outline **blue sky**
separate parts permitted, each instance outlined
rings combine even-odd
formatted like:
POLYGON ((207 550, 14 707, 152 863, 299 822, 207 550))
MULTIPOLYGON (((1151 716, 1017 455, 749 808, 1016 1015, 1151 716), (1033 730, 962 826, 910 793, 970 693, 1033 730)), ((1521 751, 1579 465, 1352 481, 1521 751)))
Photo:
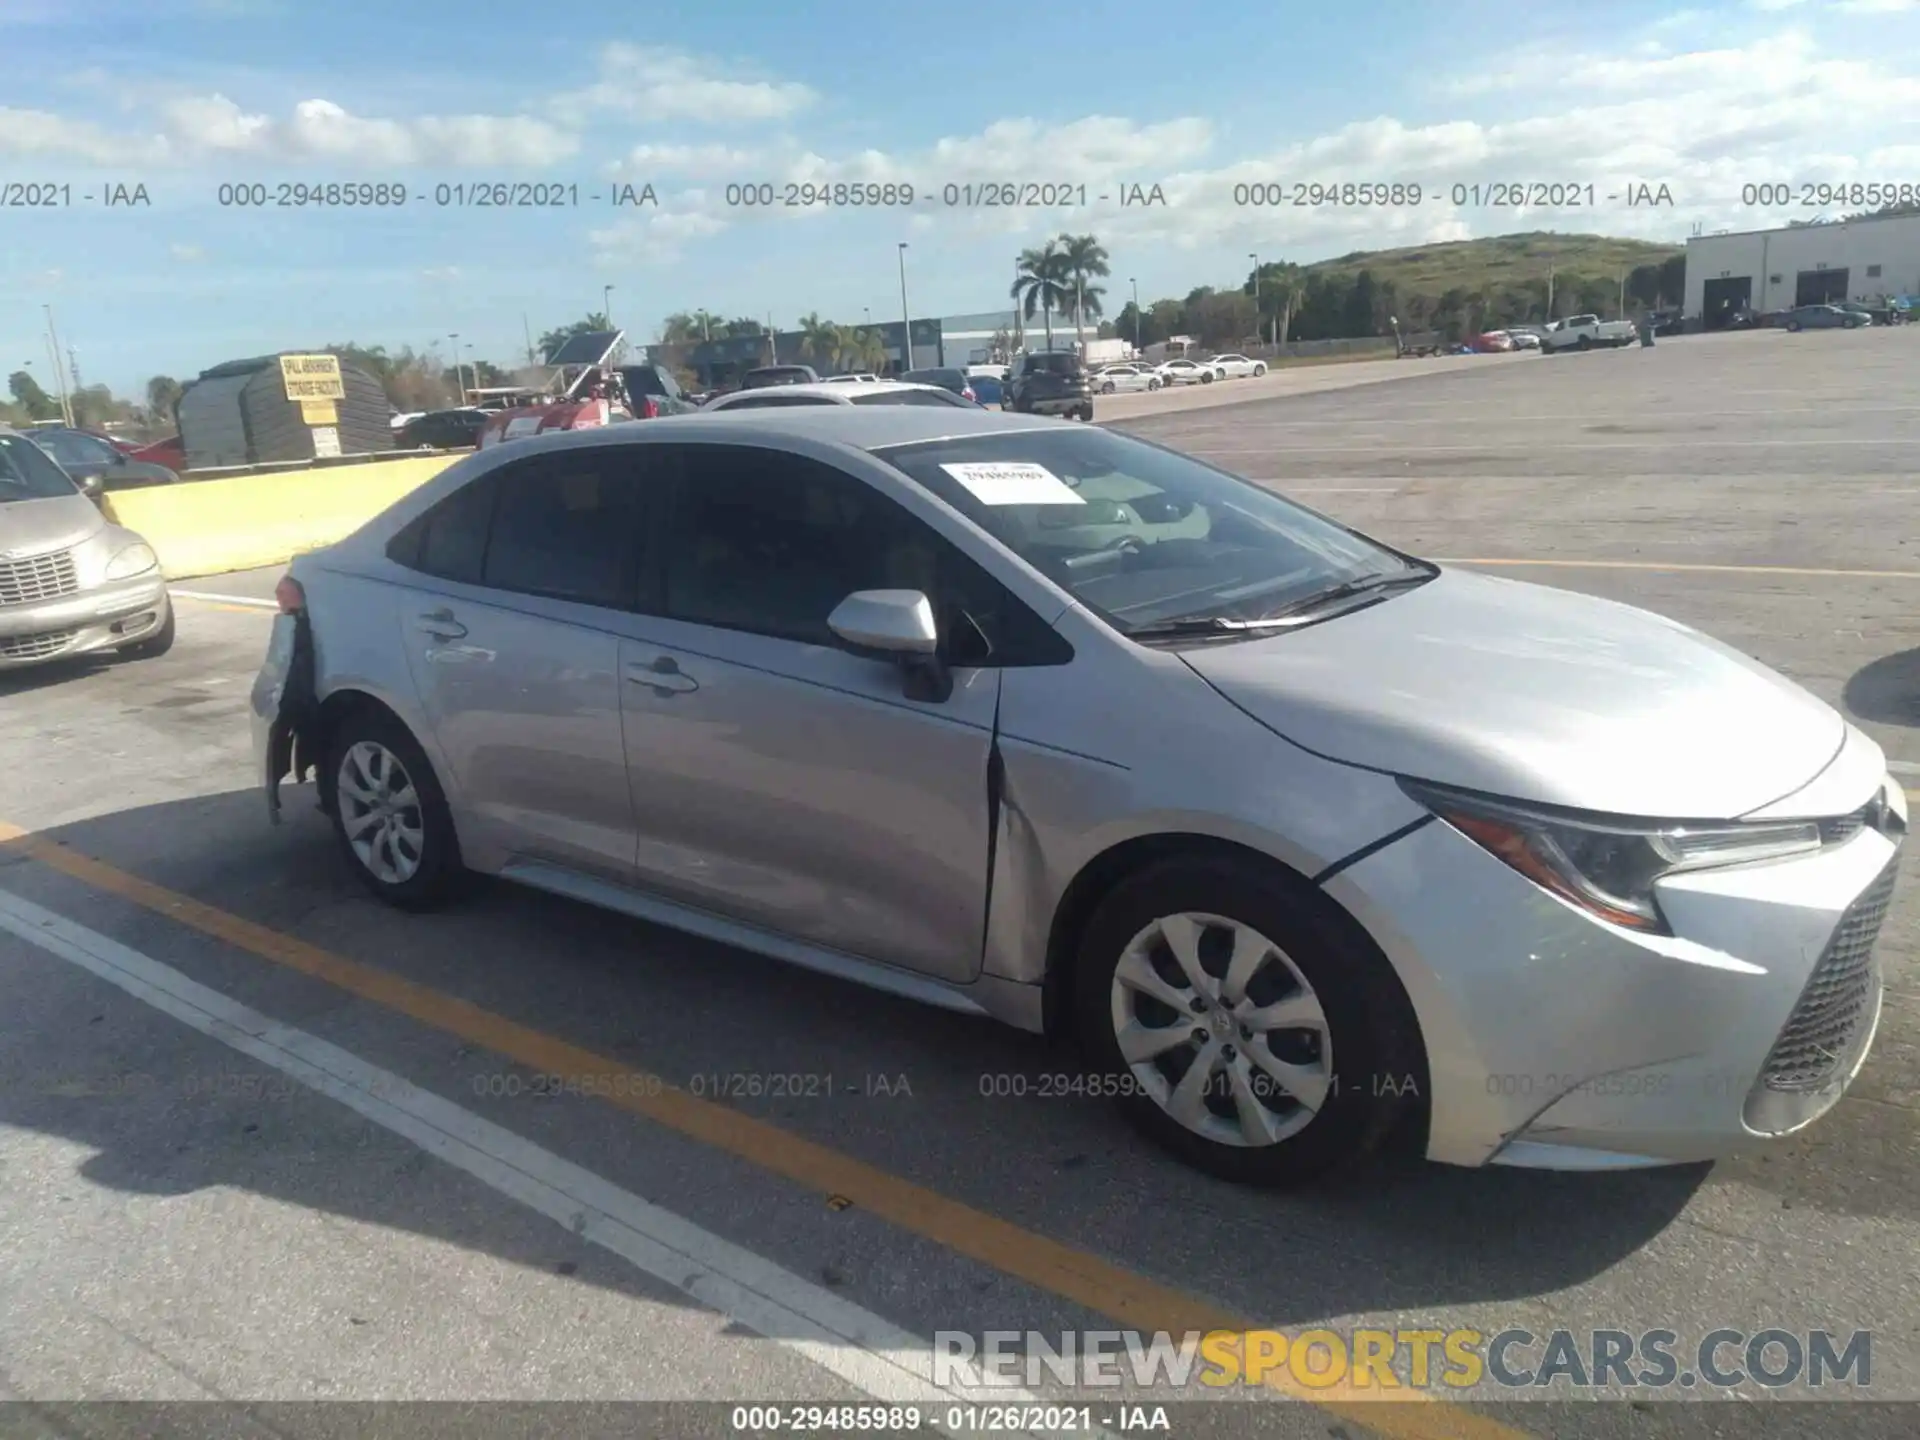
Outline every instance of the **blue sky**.
POLYGON ((700 307, 792 324, 809 310, 846 322, 898 317, 897 242, 905 239, 914 314, 962 313, 1003 304, 1017 251, 1062 230, 1097 233, 1112 252, 1111 312, 1137 276, 1143 299, 1243 280, 1249 251, 1304 261, 1354 250, 1532 228, 1680 238, 1693 226, 1751 228, 1782 218, 1739 205, 1749 180, 1920 182, 1920 4, 1913 0, 1747 0, 1725 5, 1361 1, 1342 7, 1173 6, 1118 0, 1077 7, 1057 40, 1041 39, 996 7, 727 4, 578 10, 478 3, 257 0, 4 0, 0 21, 10 77, 0 109, 0 182, 71 186, 69 208, 0 208, 0 347, 0 366, 43 357, 40 306, 50 304, 87 380, 134 392, 156 372, 184 376, 239 355, 343 341, 447 348, 448 333, 497 363, 519 357, 523 315, 535 332, 595 308, 611 283, 614 320, 646 339, 669 312, 700 307), (913 184, 911 210, 763 212, 728 204, 727 184, 913 184), (332 182, 403 185, 407 204, 381 210, 221 206, 221 186, 332 182), (1260 183, 1422 182, 1420 207, 1236 205, 1235 185, 1260 183), (1515 210, 1434 201, 1432 188, 1505 181, 1597 187, 1595 208, 1515 210), (437 189, 482 179, 577 185, 578 207, 505 211, 436 205, 437 189), (985 211, 944 205, 944 188, 990 180, 1086 186, 1086 206, 985 211), (1604 197, 1638 181, 1669 185, 1673 206, 1631 210, 1604 197), (586 197, 651 184, 658 204, 615 210, 586 197), (152 204, 111 210, 81 197, 138 183, 152 204), (1166 205, 1123 208, 1098 196, 1159 184, 1166 205))

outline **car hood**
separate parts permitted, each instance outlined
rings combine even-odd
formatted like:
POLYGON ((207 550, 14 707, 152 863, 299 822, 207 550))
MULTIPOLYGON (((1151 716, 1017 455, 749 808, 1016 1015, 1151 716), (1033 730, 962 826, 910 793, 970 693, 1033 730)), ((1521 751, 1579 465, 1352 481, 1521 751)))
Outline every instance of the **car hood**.
POLYGON ((1330 759, 1511 798, 1622 815, 1702 819, 1738 817, 1793 792, 1817 775, 1841 749, 1847 730, 1841 715, 1806 691, 1732 648, 1666 618, 1603 599, 1448 569, 1417 589, 1299 631, 1183 651, 1187 663, 1232 702, 1287 739, 1330 759))
POLYGON ((107 521, 97 506, 81 494, 68 496, 0 503, 0 560, 16 559, 71 548, 105 528, 107 521))

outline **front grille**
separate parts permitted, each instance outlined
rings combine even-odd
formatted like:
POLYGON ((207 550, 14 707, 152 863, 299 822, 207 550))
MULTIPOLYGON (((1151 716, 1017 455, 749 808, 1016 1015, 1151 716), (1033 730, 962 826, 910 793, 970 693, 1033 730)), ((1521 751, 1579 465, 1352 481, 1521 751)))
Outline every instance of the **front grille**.
POLYGON ((21 660, 42 659, 58 654, 70 644, 79 631, 71 630, 16 636, 0 637, 0 659, 21 660))
POLYGON ((1843 917, 1762 1069, 1761 1082, 1768 1090, 1795 1093, 1818 1091, 1828 1084, 1847 1059, 1861 1023, 1871 1012, 1881 979, 1873 948, 1889 907, 1897 872, 1897 860, 1856 900, 1843 917))
POLYGON ((0 561, 0 606, 24 603, 56 598, 77 593, 79 584, 71 552, 63 551, 18 560, 0 561))

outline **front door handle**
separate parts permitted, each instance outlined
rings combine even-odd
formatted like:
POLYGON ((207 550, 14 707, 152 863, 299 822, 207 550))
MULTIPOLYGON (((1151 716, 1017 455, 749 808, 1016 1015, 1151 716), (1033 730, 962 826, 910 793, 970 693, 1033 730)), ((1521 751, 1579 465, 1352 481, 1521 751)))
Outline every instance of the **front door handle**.
POLYGON ((647 686, 662 696, 693 691, 699 688, 697 680, 681 671, 676 661, 671 656, 660 656, 645 664, 635 663, 627 667, 626 677, 630 683, 647 686))
POLYGON ((454 617, 450 610, 443 609, 421 614, 416 620, 416 628, 427 635, 443 640, 453 640, 464 638, 468 632, 454 617))

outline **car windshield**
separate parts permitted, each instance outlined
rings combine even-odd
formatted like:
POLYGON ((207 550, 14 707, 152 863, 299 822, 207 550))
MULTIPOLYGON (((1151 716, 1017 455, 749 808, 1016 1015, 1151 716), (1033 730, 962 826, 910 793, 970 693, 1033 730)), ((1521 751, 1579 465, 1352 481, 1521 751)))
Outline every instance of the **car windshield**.
POLYGON ((88 465, 100 463, 107 448, 104 442, 68 431, 46 430, 33 437, 43 449, 63 465, 88 465))
POLYGON ((1351 583, 1424 577, 1437 573, 1290 501, 1190 457, 1105 430, 1048 428, 967 436, 879 448, 876 453, 976 523, 1124 634, 1176 620, 1254 622, 1351 583))
POLYGON ((70 477, 33 442, 19 434, 0 434, 0 504, 16 501, 70 496, 79 492, 70 477))

